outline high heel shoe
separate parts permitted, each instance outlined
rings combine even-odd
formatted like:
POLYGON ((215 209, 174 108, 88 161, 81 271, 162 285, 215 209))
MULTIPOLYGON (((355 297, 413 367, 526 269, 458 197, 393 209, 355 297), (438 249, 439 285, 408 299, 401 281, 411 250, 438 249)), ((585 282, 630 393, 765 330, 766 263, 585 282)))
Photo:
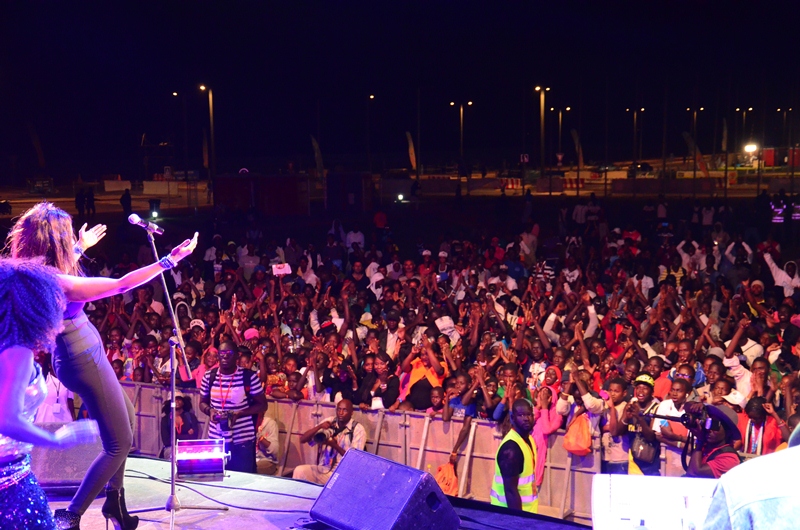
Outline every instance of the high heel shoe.
POLYGON ((57 530, 80 530, 80 524, 81 516, 64 509, 57 509, 54 514, 55 521, 57 530))
POLYGON ((125 523, 125 527, 129 530, 133 530, 137 528, 139 520, 138 516, 130 516, 127 510, 124 492, 124 488, 120 488, 119 493, 119 501, 122 515, 125 523))
POLYGON ((136 530, 139 521, 138 517, 128 515, 126 509, 124 509, 124 493, 120 490, 106 490, 106 498, 101 511, 106 520, 106 530, 108 530, 108 525, 110 521, 114 526, 115 530, 136 530))

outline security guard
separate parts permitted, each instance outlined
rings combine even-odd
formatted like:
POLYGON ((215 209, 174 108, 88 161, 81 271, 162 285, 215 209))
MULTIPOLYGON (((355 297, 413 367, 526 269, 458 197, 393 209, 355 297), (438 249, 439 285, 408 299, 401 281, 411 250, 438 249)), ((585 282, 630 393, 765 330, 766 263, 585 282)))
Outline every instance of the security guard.
POLYGON ((532 404, 526 399, 519 399, 514 402, 510 416, 512 428, 504 438, 497 452, 495 462, 495 474, 491 494, 491 504, 534 513, 538 513, 538 493, 535 483, 536 445, 531 435, 534 422, 534 414, 532 404))

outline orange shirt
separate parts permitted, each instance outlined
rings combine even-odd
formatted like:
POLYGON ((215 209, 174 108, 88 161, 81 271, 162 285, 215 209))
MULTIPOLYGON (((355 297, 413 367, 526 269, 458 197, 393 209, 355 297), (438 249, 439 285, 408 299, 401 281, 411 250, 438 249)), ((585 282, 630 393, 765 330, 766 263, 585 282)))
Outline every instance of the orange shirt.
POLYGON ((672 381, 668 377, 668 372, 664 371, 655 382, 655 385, 653 393, 653 396, 657 398, 662 401, 666 398, 670 392, 672 384, 672 381))

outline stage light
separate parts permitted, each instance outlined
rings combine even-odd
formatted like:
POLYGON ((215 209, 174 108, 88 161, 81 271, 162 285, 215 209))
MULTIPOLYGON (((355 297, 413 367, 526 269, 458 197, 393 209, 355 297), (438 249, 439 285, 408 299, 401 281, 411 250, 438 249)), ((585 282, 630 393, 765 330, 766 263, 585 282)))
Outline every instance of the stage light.
POLYGON ((744 151, 750 154, 754 153, 757 149, 757 146, 754 144, 748 144, 744 146, 744 151))
POLYGON ((403 201, 404 197, 403 194, 398 194, 398 197, 397 197, 399 201, 403 201))
POLYGON ((158 212, 156 211, 152 211, 151 214, 152 219, 157 219, 158 217, 158 212))

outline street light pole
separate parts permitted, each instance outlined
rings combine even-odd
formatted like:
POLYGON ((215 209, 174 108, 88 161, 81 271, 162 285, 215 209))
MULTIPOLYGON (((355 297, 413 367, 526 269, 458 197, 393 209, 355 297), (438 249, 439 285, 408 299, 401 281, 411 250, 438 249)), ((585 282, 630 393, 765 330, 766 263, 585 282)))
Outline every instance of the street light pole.
POLYGON ((210 158, 209 177, 212 187, 212 193, 215 201, 216 195, 213 191, 215 185, 216 171, 215 137, 214 115, 213 104, 213 96, 212 89, 204 85, 200 85, 200 91, 207 91, 208 95, 209 116, 210 128, 210 158))
MULTIPOLYGON (((540 158, 541 168, 540 177, 543 177, 545 173, 545 92, 550 91, 549 87, 536 86, 534 91, 539 92, 540 98, 540 158)), ((552 196, 552 174, 549 177, 549 195, 552 196)))
POLYGON ((367 132, 366 139, 367 145, 368 167, 369 173, 372 174, 371 154, 370 135, 371 126, 370 107, 370 102, 374 100, 375 96, 371 93, 367 102, 367 132))
MULTIPOLYGON (((464 150, 463 146, 464 128, 464 104, 460 102, 459 107, 459 150, 460 166, 467 168, 464 160, 464 150)), ((467 171, 467 195, 471 195, 470 194, 471 171, 467 171)), ((466 104, 468 106, 472 106, 473 102, 468 100, 466 104)), ((451 101, 450 106, 454 107, 456 102, 451 101)), ((460 180, 460 173, 459 178, 460 180)))
POLYGON ((463 104, 460 104, 460 157, 463 161, 464 152, 463 154, 463 140, 464 118, 464 108, 463 104))

